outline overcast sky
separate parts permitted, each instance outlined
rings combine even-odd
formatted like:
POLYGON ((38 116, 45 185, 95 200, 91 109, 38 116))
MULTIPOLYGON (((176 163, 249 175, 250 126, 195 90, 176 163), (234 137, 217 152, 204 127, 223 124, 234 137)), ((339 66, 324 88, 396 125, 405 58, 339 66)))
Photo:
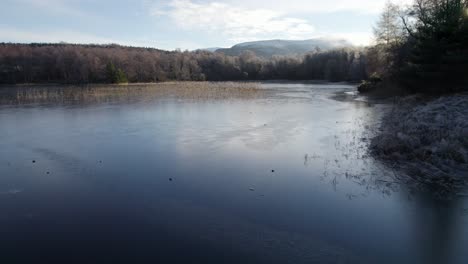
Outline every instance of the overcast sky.
MULTIPOLYGON (((177 48, 184 49, 192 49, 212 47, 228 47, 240 42, 267 39, 308 39, 318 37, 344 38, 357 45, 369 44, 372 39, 372 29, 386 0, 230 0, 98 0, 2 0, 0 12, 0 42, 54 42, 87 43, 115 43, 134 46, 144 46, 172 50, 177 48)), ((407 3, 412 0, 393 0, 398 3, 407 3)))

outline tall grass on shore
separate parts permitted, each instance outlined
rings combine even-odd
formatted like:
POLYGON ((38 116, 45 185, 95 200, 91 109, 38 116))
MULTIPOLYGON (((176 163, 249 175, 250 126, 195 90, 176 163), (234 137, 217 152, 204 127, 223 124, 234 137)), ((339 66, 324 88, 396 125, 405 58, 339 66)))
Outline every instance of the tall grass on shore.
POLYGON ((0 87, 0 104, 20 104, 43 103, 90 103, 143 100, 143 101, 162 98, 186 99, 191 100, 219 100, 242 99, 253 99, 262 96, 266 90, 261 88, 259 83, 237 82, 168 82, 166 83, 136 84, 124 85, 99 85, 71 86, 51 85, 45 86, 41 85, 19 86, 0 87))

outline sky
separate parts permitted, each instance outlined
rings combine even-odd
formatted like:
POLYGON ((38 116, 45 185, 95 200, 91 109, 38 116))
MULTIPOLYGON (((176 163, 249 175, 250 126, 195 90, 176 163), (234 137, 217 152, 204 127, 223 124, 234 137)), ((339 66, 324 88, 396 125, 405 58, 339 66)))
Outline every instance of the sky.
MULTIPOLYGON (((375 24, 384 5, 387 0, 235 0, 76 0, 2 0, 0 12, 0 42, 16 42, 21 43, 44 42, 90 43, 101 44, 116 43, 121 45, 151 47, 169 50, 179 49, 186 50, 214 47, 229 47, 240 42, 271 39, 287 39, 291 40, 308 39, 320 37, 345 39, 356 45, 369 45, 372 41, 372 28, 375 24)), ((406 4, 412 0, 394 0, 395 3, 406 4)))

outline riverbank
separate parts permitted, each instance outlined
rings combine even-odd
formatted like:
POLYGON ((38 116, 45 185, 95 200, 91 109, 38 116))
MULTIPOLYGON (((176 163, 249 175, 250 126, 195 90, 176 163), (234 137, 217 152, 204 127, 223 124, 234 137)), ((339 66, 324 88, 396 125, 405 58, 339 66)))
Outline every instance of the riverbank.
POLYGON ((399 180, 427 187, 442 193, 452 193, 463 186, 468 182, 468 93, 449 95, 436 98, 429 98, 422 96, 409 96, 398 99, 389 113, 383 118, 378 135, 371 140, 371 153, 378 159, 383 161, 389 166, 404 173, 407 177, 400 177, 399 180))

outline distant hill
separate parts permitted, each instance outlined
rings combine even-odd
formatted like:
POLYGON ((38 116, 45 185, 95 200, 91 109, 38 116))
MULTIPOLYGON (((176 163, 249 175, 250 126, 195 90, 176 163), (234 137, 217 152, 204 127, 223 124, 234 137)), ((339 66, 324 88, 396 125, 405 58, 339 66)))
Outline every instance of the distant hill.
POLYGON ((208 48, 200 49, 200 50, 212 52, 216 52, 218 50, 223 48, 217 47, 210 47, 212 48, 208 48))
POLYGON ((253 52, 258 56, 268 58, 277 55, 289 56, 292 55, 301 55, 318 49, 323 50, 328 50, 337 48, 352 47, 351 43, 342 39, 336 39, 316 38, 318 39, 300 40, 268 40, 242 43, 235 45, 231 48, 219 49, 215 51, 232 56, 238 56, 243 52, 249 50, 253 52))

